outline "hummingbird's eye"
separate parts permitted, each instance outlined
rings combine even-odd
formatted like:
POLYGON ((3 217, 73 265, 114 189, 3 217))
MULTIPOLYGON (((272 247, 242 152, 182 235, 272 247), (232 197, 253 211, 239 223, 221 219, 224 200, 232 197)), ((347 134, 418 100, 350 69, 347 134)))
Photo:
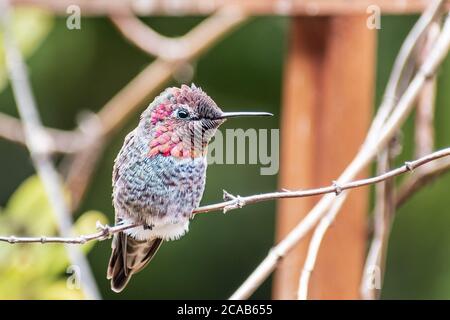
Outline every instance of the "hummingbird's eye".
POLYGON ((179 109, 177 112, 177 117, 181 119, 187 119, 189 116, 189 114, 187 110, 183 109, 179 109))

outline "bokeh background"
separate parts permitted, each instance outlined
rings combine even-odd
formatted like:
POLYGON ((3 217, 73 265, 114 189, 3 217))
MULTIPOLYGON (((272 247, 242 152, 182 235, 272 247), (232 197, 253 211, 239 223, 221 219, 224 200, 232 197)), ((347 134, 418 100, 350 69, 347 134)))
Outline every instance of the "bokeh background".
MULTIPOLYGON (((146 269, 133 277, 126 290, 119 295, 111 291, 105 274, 110 252, 110 241, 97 242, 87 254, 103 297, 113 299, 144 299, 189 298, 214 299, 227 298, 249 274, 267 253, 274 240, 275 202, 267 202, 245 207, 225 215, 219 212, 197 216, 191 224, 190 232, 180 240, 164 244, 156 257, 146 269)), ((96 111, 152 60, 148 56, 127 43, 106 18, 82 18, 82 30, 67 30, 65 19, 44 15, 33 21, 43 34, 30 49, 28 62, 33 88, 44 123, 48 126, 72 130, 79 113, 84 110, 96 111)), ((227 110, 261 110, 275 113, 274 118, 229 121, 221 128, 279 128, 283 64, 286 51, 290 19, 286 17, 259 17, 251 20, 211 49, 194 64, 195 73, 192 81, 203 89, 227 110)), ((446 176, 422 191, 400 210, 394 223, 389 247, 384 288, 381 298, 450 298, 450 199, 448 195, 450 176, 446 176)), ((65 253, 43 253, 39 245, 31 245, 32 249, 0 243, 0 298, 77 298, 65 289, 65 265, 59 257, 65 253), (17 271, 24 263, 30 266, 28 271, 17 271), (23 276, 37 269, 35 276, 23 276), (34 257, 33 262, 23 256, 34 257)), ((30 195, 40 189, 39 182, 27 180, 28 185, 19 186, 35 172, 25 148, 0 140, 0 206, 0 223, 11 223, 14 219, 1 218, 11 213, 11 201, 15 199, 15 207, 29 204, 21 224, 38 225, 46 221, 39 213, 30 195)), ((208 170, 207 187, 202 203, 206 204, 221 201, 223 189, 243 195, 277 190, 277 176, 260 176, 258 165, 212 165, 208 170)), ((125 136, 137 123, 140 114, 136 113, 126 126, 118 133, 107 147, 88 192, 75 217, 87 211, 95 210, 85 224, 101 213, 113 222, 111 198, 111 172, 114 158, 121 146, 125 136)), ((417 16, 383 16, 378 42, 377 86, 375 100, 379 101, 396 54, 417 16)), ((450 63, 446 62, 440 72, 436 122, 437 147, 449 146, 450 128, 446 123, 450 117, 450 63)), ((168 36, 182 35, 199 22, 201 18, 161 18, 143 19, 154 29, 168 36)), ((0 111, 18 116, 10 86, 6 84, 0 93, 0 111)), ((404 149, 399 161, 412 158, 413 125, 410 119, 403 130, 404 149)), ((255 293, 254 298, 270 299, 271 283, 270 279, 255 293)), ((34 229, 30 227, 16 231, 30 234, 34 229)), ((4 224, 1 232, 9 232, 4 224)))

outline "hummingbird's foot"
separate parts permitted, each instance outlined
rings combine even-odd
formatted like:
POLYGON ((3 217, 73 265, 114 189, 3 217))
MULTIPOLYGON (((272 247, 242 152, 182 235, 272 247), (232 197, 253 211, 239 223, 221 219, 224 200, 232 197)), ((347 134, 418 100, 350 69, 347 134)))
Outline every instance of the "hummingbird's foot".
POLYGON ((144 230, 152 230, 154 226, 153 224, 147 225, 149 224, 144 224, 143 227, 144 230))

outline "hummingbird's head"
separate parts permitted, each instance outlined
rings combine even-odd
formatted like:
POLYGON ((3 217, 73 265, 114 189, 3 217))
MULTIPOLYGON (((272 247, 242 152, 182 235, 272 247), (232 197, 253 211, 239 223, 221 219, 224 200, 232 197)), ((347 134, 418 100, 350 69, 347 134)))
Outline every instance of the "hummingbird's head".
POLYGON ((177 158, 193 158, 206 155, 206 147, 220 125, 228 118, 242 116, 253 116, 272 115, 268 113, 258 112, 233 112, 231 113, 223 112, 211 98, 201 89, 192 84, 191 87, 182 84, 181 88, 174 87, 168 88, 159 95, 142 114, 139 127, 149 139, 149 155, 152 156, 159 154, 166 156, 173 156, 177 158))

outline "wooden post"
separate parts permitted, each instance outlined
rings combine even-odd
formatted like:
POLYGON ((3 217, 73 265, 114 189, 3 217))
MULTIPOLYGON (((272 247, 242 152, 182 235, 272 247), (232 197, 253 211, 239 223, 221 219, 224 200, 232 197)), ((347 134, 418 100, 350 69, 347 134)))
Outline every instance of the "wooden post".
MULTIPOLYGON (((342 171, 355 155, 365 136, 373 109, 376 45, 376 30, 370 30, 366 24, 367 16, 307 17, 293 18, 288 54, 285 70, 281 132, 282 137, 280 187, 290 189, 299 189, 329 185, 342 171)), ((323 241, 315 268, 310 281, 309 299, 359 299, 359 289, 366 247, 366 222, 368 189, 353 190, 344 207, 323 241)), ((310 238, 300 243, 282 262, 275 275, 273 295, 278 299, 293 299, 297 297, 298 284, 310 238)), ((277 240, 282 239, 305 215, 317 201, 317 198, 289 199, 279 201, 277 220, 277 240)))

